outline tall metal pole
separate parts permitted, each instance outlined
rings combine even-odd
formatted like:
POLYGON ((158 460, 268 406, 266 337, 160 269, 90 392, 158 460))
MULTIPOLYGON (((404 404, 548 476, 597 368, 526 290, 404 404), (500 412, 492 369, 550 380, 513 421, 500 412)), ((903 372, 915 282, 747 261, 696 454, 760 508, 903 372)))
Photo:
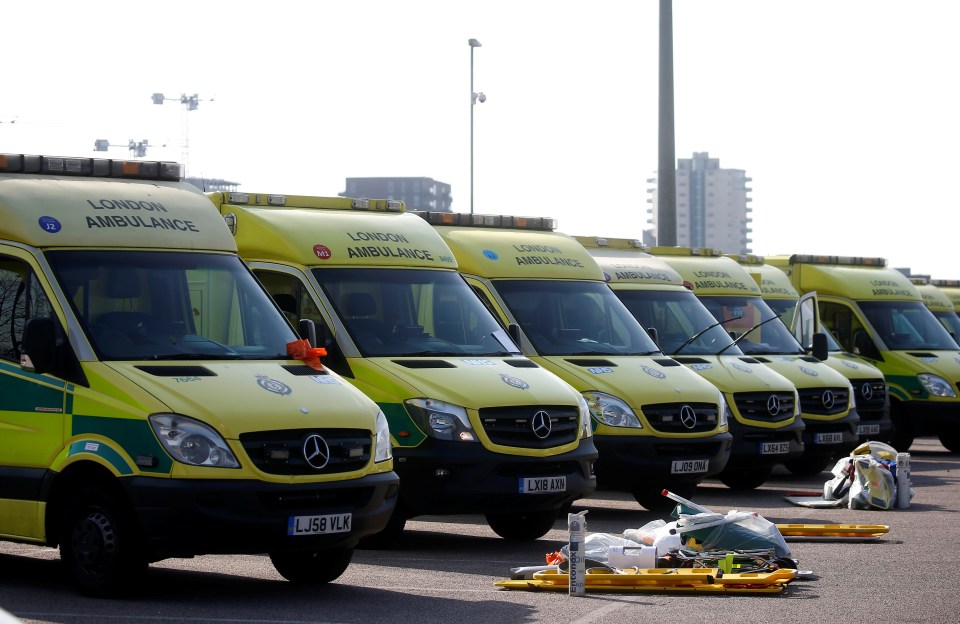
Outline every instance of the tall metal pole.
POLYGON ((475 39, 469 39, 468 43, 470 47, 470 214, 474 214, 474 109, 477 98, 477 94, 474 89, 474 48, 481 47, 481 43, 475 39))
POLYGON ((660 0, 659 31, 659 129, 657 191, 657 244, 663 246, 677 246, 675 146, 672 17, 672 0, 660 0))

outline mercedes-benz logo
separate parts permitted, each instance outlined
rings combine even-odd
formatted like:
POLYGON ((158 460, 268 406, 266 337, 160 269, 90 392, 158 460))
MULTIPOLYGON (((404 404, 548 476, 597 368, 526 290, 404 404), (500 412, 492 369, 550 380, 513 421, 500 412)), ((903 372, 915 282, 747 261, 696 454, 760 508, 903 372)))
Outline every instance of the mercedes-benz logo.
POLYGON ((682 424, 688 429, 693 429, 697 423, 697 417, 693 408, 688 405, 683 405, 680 410, 680 419, 682 424))
POLYGON ((779 398, 775 395, 770 395, 767 402, 767 409, 770 416, 777 416, 780 412, 781 407, 779 398))
POLYGON ((541 410, 534 414, 530 422, 533 433, 539 439, 545 439, 552 433, 552 422, 549 414, 545 411, 541 410))
POLYGON ((821 399, 823 407, 827 409, 833 409, 835 401, 834 393, 830 390, 825 390, 822 395, 821 399))
POLYGON ((318 434, 310 434, 304 441, 302 449, 304 458, 308 465, 318 470, 325 468, 329 462, 331 453, 327 442, 318 434))
POLYGON ((865 382, 861 388, 861 395, 863 399, 868 401, 873 398, 873 390, 872 386, 870 382, 865 382))

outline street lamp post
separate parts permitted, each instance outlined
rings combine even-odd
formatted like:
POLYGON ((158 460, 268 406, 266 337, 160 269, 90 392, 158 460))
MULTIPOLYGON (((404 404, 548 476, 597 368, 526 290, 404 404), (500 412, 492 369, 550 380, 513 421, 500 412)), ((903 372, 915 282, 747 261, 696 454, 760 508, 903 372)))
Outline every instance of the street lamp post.
POLYGON ((481 43, 476 39, 471 38, 467 41, 470 47, 470 89, 471 93, 470 114, 470 213, 473 214, 474 210, 474 108, 477 101, 481 103, 485 102, 486 98, 484 93, 474 91, 474 48, 481 47, 481 43))
POLYGON ((189 139, 188 112, 198 110, 199 101, 213 101, 213 97, 207 100, 203 100, 199 98, 198 94, 188 95, 184 93, 178 98, 173 98, 167 97, 162 93, 157 92, 152 94, 151 99, 154 104, 161 105, 166 101, 178 101, 182 104, 181 123, 181 146, 182 152, 181 156, 185 171, 189 172, 189 139))

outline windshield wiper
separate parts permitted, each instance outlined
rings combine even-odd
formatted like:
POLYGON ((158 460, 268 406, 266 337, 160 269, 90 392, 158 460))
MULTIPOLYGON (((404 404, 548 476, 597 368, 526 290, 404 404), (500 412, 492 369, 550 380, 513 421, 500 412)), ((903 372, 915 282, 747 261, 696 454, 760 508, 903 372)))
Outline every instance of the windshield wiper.
POLYGON ((732 346, 736 345, 749 334, 763 325, 774 320, 780 320, 779 316, 775 315, 755 325, 748 330, 744 332, 730 343, 714 355, 719 355, 732 346))
POLYGON ((244 356, 239 354, 212 354, 190 353, 177 353, 173 354, 159 354, 150 356, 150 360, 235 360, 244 359, 244 356))
MULTIPOLYGON (((740 319, 743 315, 741 315, 728 318, 718 321, 708 326, 688 339, 669 355, 677 355, 684 348, 696 340, 708 331, 716 327, 734 320, 740 319)), ((729 347, 729 344, 725 349, 729 347)))

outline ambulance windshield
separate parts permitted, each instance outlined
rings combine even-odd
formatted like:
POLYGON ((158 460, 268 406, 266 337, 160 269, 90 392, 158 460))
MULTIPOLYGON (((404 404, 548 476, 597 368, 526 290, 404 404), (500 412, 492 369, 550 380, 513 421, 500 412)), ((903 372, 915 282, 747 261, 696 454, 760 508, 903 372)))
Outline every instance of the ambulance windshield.
POLYGON ((616 290, 617 295, 643 327, 656 329, 660 347, 666 355, 713 355, 726 346, 725 355, 743 355, 739 348, 731 344, 733 340, 724 328, 724 324, 713 317, 693 292, 653 290, 616 290))
POLYGON ((700 299, 718 321, 730 319, 723 325, 746 355, 802 355, 804 351, 800 344, 789 330, 765 301, 758 297, 722 296, 705 296, 700 299))
POLYGON ((520 353, 506 332, 458 273, 449 270, 387 268, 316 268, 313 274, 361 353, 366 357, 465 356, 503 356, 520 353))
POLYGON ((661 351, 606 283, 568 280, 496 280, 495 287, 540 356, 607 355, 658 355, 661 351))
POLYGON ((288 359, 286 344, 298 339, 269 297, 238 258, 231 255, 184 252, 139 251, 62 251, 46 253, 62 289, 94 349, 102 360, 259 359, 288 359))
POLYGON ((859 304, 870 323, 890 350, 957 350, 958 346, 944 327, 933 315, 925 305, 919 301, 860 301, 859 304))

